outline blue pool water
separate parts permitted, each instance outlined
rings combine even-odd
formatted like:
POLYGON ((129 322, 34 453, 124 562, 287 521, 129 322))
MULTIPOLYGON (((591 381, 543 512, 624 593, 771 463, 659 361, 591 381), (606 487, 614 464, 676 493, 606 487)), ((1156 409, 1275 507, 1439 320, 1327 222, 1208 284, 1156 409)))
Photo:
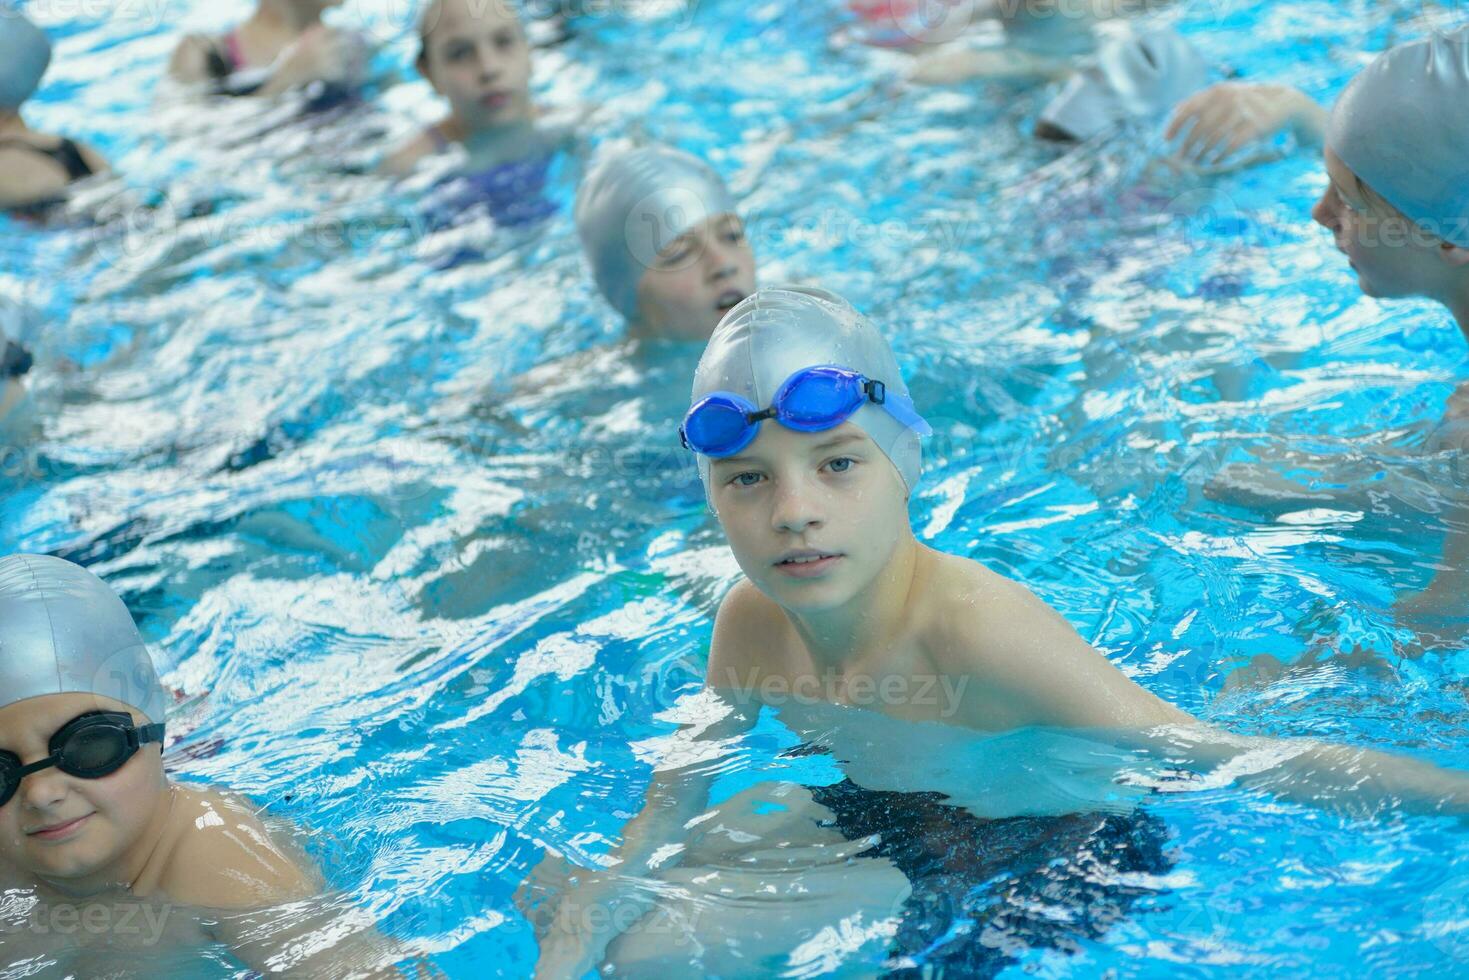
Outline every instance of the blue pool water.
MULTIPOLYGON (((614 846, 702 673, 716 603, 738 573, 673 432, 697 350, 630 355, 584 270, 568 213, 581 158, 564 155, 543 174, 546 221, 505 229, 476 214, 446 228, 423 217, 428 180, 399 187, 349 172, 440 110, 411 67, 415 44, 387 3, 346 5, 383 42, 371 105, 304 121, 244 102, 202 112, 157 86, 173 33, 237 21, 251 4, 194 0, 87 18, 85 5, 31 9, 62 40, 31 124, 94 142, 126 177, 89 193, 110 224, 41 229, 0 218, 0 293, 26 301, 24 333, 42 363, 34 388, 43 434, 27 451, 8 450, 0 490, 0 552, 50 552, 87 564, 123 594, 175 686, 196 700, 182 712, 172 759, 178 779, 226 783, 299 825, 334 890, 452 976, 529 973, 537 943, 511 897, 548 847, 587 867, 614 846)), ((1046 93, 985 84, 915 92, 891 86, 901 56, 831 43, 842 5, 705 0, 694 7, 628 4, 537 57, 536 94, 552 107, 596 106, 584 143, 633 130, 706 155, 730 180, 749 215, 763 282, 816 281, 843 294, 887 328, 936 436, 912 515, 923 540, 1026 582, 1143 686, 1202 718, 1245 733, 1328 738, 1469 769, 1464 654, 1436 649, 1413 657, 1392 601, 1425 583, 1467 500, 1451 461, 1414 452, 1469 368, 1462 339, 1437 307, 1369 301, 1307 213, 1325 178, 1309 152, 1216 180, 1150 168, 1148 148, 1120 142, 1064 156, 1027 138, 1046 93), (1369 487, 1360 503, 1271 501, 1228 491, 1232 464, 1277 460, 1285 450, 1336 456, 1340 482, 1369 487), (1226 678, 1259 654, 1313 666, 1272 682, 1226 689, 1226 678)), ((1125 870, 1132 897, 1066 942, 994 940, 987 970, 1115 976, 1450 975, 1469 969, 1469 836, 1429 818, 1349 821, 1229 785, 1149 799, 1139 828, 1158 858, 1125 870)), ((1229 0, 1183 5, 1170 15, 1224 73, 1287 81, 1328 102, 1371 52, 1418 32, 1453 4, 1229 0)), ((839 786, 843 771, 770 719, 713 761, 723 799, 753 785, 839 786)), ((788 977, 859 973, 882 966, 884 948, 833 930, 750 967, 788 977)), ((914 949, 912 963, 943 962, 944 941, 977 934, 1013 866, 1000 861, 914 949)), ((240 965, 213 946, 182 954, 168 976, 240 976, 240 965)), ((60 974, 45 964, 8 964, 0 951, 0 978, 60 974)), ((961 821, 945 846, 959 852, 986 832, 961 821)), ((861 869, 841 868, 837 879, 859 900, 861 869)), ((958 818, 923 800, 934 825, 958 818)))

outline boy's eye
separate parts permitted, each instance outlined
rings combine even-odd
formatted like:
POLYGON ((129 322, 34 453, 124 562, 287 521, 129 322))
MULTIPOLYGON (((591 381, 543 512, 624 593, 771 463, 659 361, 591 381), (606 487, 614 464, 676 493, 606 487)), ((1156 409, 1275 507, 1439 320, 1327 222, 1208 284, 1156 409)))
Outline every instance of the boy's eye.
POLYGON ((751 487, 757 485, 762 478, 760 473, 748 471, 736 475, 729 481, 731 485, 739 487, 751 487))
POLYGON ((461 61, 472 52, 472 48, 467 45, 454 45, 447 49, 445 53, 446 60, 451 61, 461 61))
POLYGON ((516 39, 513 33, 505 32, 496 35, 493 42, 501 49, 508 49, 514 45, 516 39))
POLYGON ((833 473, 839 474, 849 472, 851 468, 857 462, 853 459, 848 457, 841 457, 831 461, 828 466, 833 473))

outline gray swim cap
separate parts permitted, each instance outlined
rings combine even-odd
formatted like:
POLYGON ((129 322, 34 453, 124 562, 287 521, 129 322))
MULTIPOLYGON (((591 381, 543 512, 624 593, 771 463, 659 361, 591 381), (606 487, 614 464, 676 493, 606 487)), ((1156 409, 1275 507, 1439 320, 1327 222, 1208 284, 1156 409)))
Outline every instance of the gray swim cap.
POLYGON ((0 559, 0 707, 47 694, 84 693, 107 696, 139 710, 152 722, 163 722, 169 701, 133 619, 122 601, 101 579, 81 567, 56 557, 16 554, 0 559))
POLYGON ((602 294, 629 322, 637 318, 637 286, 643 274, 672 241, 713 216, 736 212, 736 203, 719 175, 705 161, 669 147, 653 146, 624 152, 603 161, 587 176, 579 191, 575 209, 576 226, 602 294))
MULTIPOLYGON (((821 289, 787 285, 760 289, 728 312, 716 329, 697 367, 690 405, 718 391, 739 395, 763 410, 770 405, 777 391, 791 375, 807 367, 836 366, 852 370, 885 384, 889 395, 909 396, 891 347, 873 324, 839 296, 821 289)), ((921 434, 869 401, 849 419, 861 428, 891 461, 911 495, 921 476, 921 434)), ((709 504, 714 509, 708 456, 696 456, 709 504)))
POLYGON ((21 13, 0 0, 0 110, 17 110, 36 92, 49 64, 51 56, 51 45, 45 34, 21 13))
POLYGON ((1469 27, 1391 48, 1357 75, 1339 98, 1330 117, 1326 143, 1359 178, 1401 212, 1454 245, 1469 248, 1469 27))
POLYGON ((1208 66, 1200 53, 1186 39, 1170 28, 1157 28, 1107 40, 1099 47, 1096 64, 1074 74, 1041 114, 1040 120, 1080 140, 1088 140, 1127 120, 1159 118, 1179 102, 1207 86, 1208 66))

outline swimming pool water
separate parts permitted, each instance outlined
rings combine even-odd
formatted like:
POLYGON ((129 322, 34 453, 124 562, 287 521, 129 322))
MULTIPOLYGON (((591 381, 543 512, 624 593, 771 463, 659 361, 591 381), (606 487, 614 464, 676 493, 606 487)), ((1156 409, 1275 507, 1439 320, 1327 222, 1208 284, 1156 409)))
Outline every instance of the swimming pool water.
MULTIPOLYGON (((29 304, 24 335, 42 364, 34 388, 44 431, 31 449, 8 451, 0 491, 0 552, 50 552, 87 564, 122 593, 174 685, 193 697, 172 756, 177 778, 228 784, 301 825, 332 886, 452 976, 528 974, 536 941, 510 898, 547 847, 593 866, 640 805, 653 753, 675 726, 667 712, 699 688, 714 608, 738 573, 673 432, 698 350, 628 354, 584 270, 568 213, 580 162, 560 161, 545 188, 556 213, 534 228, 496 229, 483 217, 434 231, 420 217, 421 183, 397 187, 349 171, 438 111, 412 69, 413 41, 384 5, 347 5, 385 40, 372 105, 308 121, 242 102, 201 113, 156 85, 174 32, 229 24, 251 6, 243 2, 131 7, 98 17, 31 4, 32 14, 64 39, 31 123, 96 143, 126 177, 91 194, 111 224, 40 229, 0 218, 0 290, 29 304)), ((562 108, 596 104, 586 143, 633 131, 707 155, 743 199, 764 282, 807 281, 841 292, 888 330, 936 436, 912 513, 921 538, 1027 583, 1144 686, 1199 716, 1243 732, 1329 738, 1469 769, 1462 652, 1405 657, 1393 598, 1424 583, 1466 500, 1447 461, 1412 454, 1466 369, 1464 342, 1436 307, 1366 300, 1308 211, 1325 178, 1309 151, 1215 180, 1150 167, 1147 148, 1124 140, 1061 157, 1026 136, 1046 94, 989 84, 913 92, 891 84, 900 55, 831 43, 842 5, 708 1, 585 20, 571 41, 537 55, 537 97, 562 108), (1220 492, 1229 465, 1288 451, 1338 455, 1342 481, 1373 485, 1367 506, 1276 504, 1220 492), (1259 654, 1319 666, 1271 684, 1225 690, 1229 674, 1259 654), (1378 655, 1353 663, 1327 654, 1359 646, 1378 655)), ((1469 837, 1431 819, 1354 822, 1223 786, 1150 800, 1169 855, 1133 908, 1066 954, 1041 944, 1009 951, 1011 972, 1117 976, 1454 975, 1469 964, 1469 837)), ((1418 30, 1454 5, 1233 1, 1180 5, 1171 17, 1223 71, 1290 82, 1327 102, 1371 53, 1418 30)), ((724 793, 776 778, 827 786, 842 777, 829 761, 791 756, 794 739, 773 720, 716 760, 724 793)), ((764 966, 794 976, 860 971, 878 963, 835 934, 764 966)), ((169 976, 240 976, 225 952, 206 947, 168 966, 169 976)), ((0 977, 59 974, 43 965, 7 964, 0 977)))

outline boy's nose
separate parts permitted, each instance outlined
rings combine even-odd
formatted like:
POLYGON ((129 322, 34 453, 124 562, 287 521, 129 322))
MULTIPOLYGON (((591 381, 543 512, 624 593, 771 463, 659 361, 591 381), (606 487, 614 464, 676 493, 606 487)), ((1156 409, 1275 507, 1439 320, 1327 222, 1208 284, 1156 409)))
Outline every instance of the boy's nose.
POLYGON ((821 508, 817 493, 803 480, 799 485, 785 487, 778 491, 773 516, 773 524, 777 530, 799 533, 822 524, 821 508))
POLYGON ((1339 229, 1339 215, 1336 207, 1332 188, 1328 186, 1311 210, 1312 219, 1335 234, 1339 229))
POLYGON ((53 768, 29 775, 23 780, 19 793, 28 808, 42 810, 54 807, 64 801, 68 793, 66 776, 53 768))

